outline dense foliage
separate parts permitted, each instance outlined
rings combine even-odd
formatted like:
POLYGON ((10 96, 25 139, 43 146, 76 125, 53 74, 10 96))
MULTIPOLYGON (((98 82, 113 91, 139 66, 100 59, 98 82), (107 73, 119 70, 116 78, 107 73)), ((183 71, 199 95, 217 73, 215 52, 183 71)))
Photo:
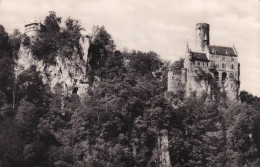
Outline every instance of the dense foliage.
MULTIPOLYGON (((259 152, 257 148, 260 137, 259 113, 260 105, 259 98, 241 90, 240 98, 242 102, 223 101, 219 95, 220 100, 214 100, 193 96, 184 99, 184 92, 178 92, 178 94, 166 93, 167 73, 169 68, 174 69, 176 73, 180 73, 183 65, 183 58, 171 65, 167 62, 163 62, 155 52, 130 51, 132 52, 116 50, 116 46, 111 36, 104 27, 96 27, 93 34, 90 38, 91 42, 88 55, 88 77, 92 82, 87 90, 89 96, 79 97, 76 93, 66 97, 62 97, 60 91, 51 92, 48 86, 42 82, 41 76, 34 66, 23 72, 15 79, 14 74, 14 62, 21 42, 20 33, 16 30, 11 36, 6 33, 3 26, 0 26, 0 113, 0 166, 7 167, 25 167, 32 166, 61 167, 112 166, 125 167, 160 166, 160 149, 157 141, 163 129, 168 133, 169 145, 168 149, 172 166, 260 166, 259 152), (14 90, 16 94, 16 101, 12 100, 14 90)), ((78 21, 70 18, 65 21, 65 27, 60 26, 62 18, 56 16, 56 12, 50 12, 44 22, 47 28, 47 32, 42 32, 37 40, 29 45, 36 57, 50 64, 55 64, 55 56, 59 54, 68 58, 73 54, 81 56, 78 40, 80 36, 81 27, 78 21)), ((60 89, 58 84, 56 90, 60 89)))

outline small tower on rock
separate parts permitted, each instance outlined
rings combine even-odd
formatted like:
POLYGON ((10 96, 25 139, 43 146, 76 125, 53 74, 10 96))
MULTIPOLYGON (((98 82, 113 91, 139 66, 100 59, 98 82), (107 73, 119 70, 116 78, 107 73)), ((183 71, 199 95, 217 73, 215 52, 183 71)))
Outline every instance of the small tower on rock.
POLYGON ((38 38, 38 33, 41 32, 46 31, 46 27, 43 24, 39 23, 31 23, 26 25, 25 24, 24 34, 28 36, 29 37, 31 41, 35 41, 36 38, 38 38))

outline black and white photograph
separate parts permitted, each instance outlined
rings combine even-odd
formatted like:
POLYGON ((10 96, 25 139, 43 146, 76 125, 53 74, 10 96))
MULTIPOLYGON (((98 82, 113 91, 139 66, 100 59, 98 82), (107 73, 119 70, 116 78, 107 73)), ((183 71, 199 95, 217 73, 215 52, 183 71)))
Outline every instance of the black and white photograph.
POLYGON ((83 0, 0 0, 0 167, 260 167, 260 0, 83 0))

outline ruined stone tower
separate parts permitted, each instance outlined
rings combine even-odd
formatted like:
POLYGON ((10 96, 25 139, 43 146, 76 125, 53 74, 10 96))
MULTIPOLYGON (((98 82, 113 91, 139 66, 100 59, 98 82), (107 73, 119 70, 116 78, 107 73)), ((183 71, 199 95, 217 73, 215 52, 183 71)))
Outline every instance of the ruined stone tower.
POLYGON ((240 72, 240 65, 238 61, 238 54, 234 47, 229 47, 210 45, 209 30, 209 24, 205 23, 198 23, 195 28, 196 32, 196 41, 197 49, 194 53, 187 45, 187 50, 185 55, 184 66, 182 70, 181 74, 176 74, 172 71, 169 71, 168 78, 168 91, 176 92, 179 90, 184 89, 186 93, 186 96, 189 96, 191 92, 197 92, 198 95, 202 95, 204 93, 210 93, 211 89, 210 84, 206 81, 198 81, 198 74, 201 70, 212 75, 218 83, 219 87, 221 88, 220 91, 225 92, 229 98, 233 100, 237 98, 239 92, 240 80, 239 82, 240 72))

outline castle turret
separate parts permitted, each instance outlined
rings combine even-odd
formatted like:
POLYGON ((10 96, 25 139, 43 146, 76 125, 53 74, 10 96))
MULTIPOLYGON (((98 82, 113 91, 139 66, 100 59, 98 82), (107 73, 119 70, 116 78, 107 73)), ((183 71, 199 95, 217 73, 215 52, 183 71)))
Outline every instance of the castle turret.
POLYGON ((33 23, 25 25, 24 34, 26 34, 29 38, 30 36, 31 41, 33 41, 38 37, 38 33, 44 31, 46 31, 46 28, 43 24, 39 23, 33 23))
POLYGON ((205 23, 197 23, 196 26, 196 50, 202 52, 205 50, 205 46, 210 44, 210 40, 209 31, 210 27, 209 24, 205 23))

